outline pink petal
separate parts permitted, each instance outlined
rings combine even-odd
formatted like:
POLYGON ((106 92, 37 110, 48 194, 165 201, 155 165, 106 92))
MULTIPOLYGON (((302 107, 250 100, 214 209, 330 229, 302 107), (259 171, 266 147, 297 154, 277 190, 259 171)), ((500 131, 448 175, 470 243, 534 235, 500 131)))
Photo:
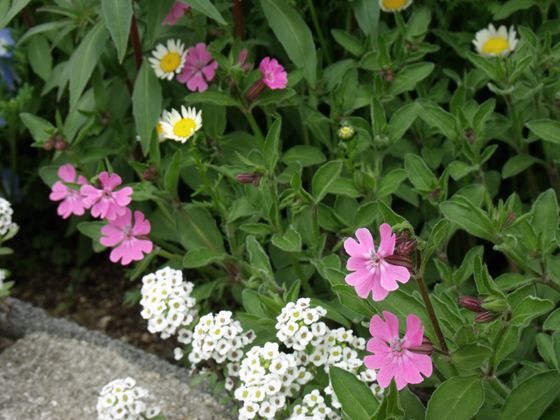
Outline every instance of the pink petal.
POLYGON ((399 391, 405 388, 408 383, 404 377, 403 372, 399 370, 399 369, 398 365, 395 370, 395 374, 394 377, 396 384, 397 390, 399 391))
POLYGON ((56 181, 53 185, 51 189, 51 193, 49 195, 49 199, 52 201, 58 201, 62 200, 68 195, 69 189, 69 188, 59 181, 56 181))
POLYGON ((63 218, 64 219, 66 219, 72 214, 71 207, 69 200, 65 200, 61 202, 57 208, 57 214, 63 218))
POLYGON ((112 196, 115 202, 118 206, 125 207, 129 205, 132 200, 133 189, 130 187, 125 187, 117 191, 113 191, 112 196))
POLYGON ((373 278, 371 278, 365 277, 362 282, 356 284, 355 288, 356 292, 361 298, 366 299, 370 293, 372 289, 374 283, 373 278))
POLYGON ((75 182, 76 176, 76 171, 73 165, 70 164, 66 164, 61 166, 58 170, 57 174, 58 174, 59 178, 66 182, 71 183, 75 182))
POLYGON ((388 311, 383 311, 383 316, 386 322, 386 323, 390 337, 394 338, 398 338, 400 337, 399 332, 399 321, 396 315, 388 311))
POLYGON ((380 234, 380 243, 378 251, 378 254, 383 257, 393 255, 396 241, 396 236, 392 234, 392 227, 388 224, 385 223, 380 226, 379 230, 380 234))
POLYGON ((419 373, 418 369, 412 361, 403 354, 403 359, 402 363, 399 367, 399 373, 405 381, 409 384, 417 384, 422 382, 423 378, 419 373))
POLYGON ((114 174, 109 174, 109 173, 105 171, 100 174, 98 178, 103 188, 106 189, 112 190, 118 186, 122 183, 122 181, 121 177, 117 174, 113 173, 114 174))
POLYGON ((389 291, 382 286, 380 280, 380 274, 379 270, 376 270, 375 275, 376 273, 376 278, 374 282, 373 281, 372 292, 372 297, 374 301, 378 302, 383 300, 388 296, 389 292, 389 291))
POLYGON ((423 327, 420 318, 413 314, 409 314, 407 317, 407 328, 406 333, 404 337, 404 343, 406 347, 413 347, 421 345, 423 340, 423 327))
POLYGON ((370 322, 369 328, 370 334, 374 337, 379 338, 388 342, 392 340, 395 336, 391 334, 391 332, 388 327, 386 322, 378 315, 374 315, 370 322))
MULTIPOLYGON (((405 267, 390 264, 384 261, 382 265, 385 270, 385 277, 394 281, 398 281, 402 283, 407 283, 411 276, 409 270, 405 267)), ((393 284, 390 280, 387 284, 393 284)))
POLYGON ((427 355, 423 354, 419 354, 411 352, 407 352, 410 361, 415 367, 421 373, 426 377, 430 377, 433 372, 433 368, 432 359, 427 355))
POLYGON ((373 353, 390 354, 392 351, 390 347, 387 343, 387 342, 378 336, 376 336, 367 341, 367 351, 373 353))
POLYGON ((202 69, 202 72, 205 78, 208 82, 210 82, 214 79, 216 71, 218 67, 218 63, 215 61, 213 61, 202 69))
POLYGON ((366 277, 371 277, 371 274, 366 270, 360 270, 346 275, 345 279, 346 283, 352 286, 356 286, 355 285, 364 281, 366 277))
POLYGON ((203 92, 207 90, 208 86, 208 85, 201 72, 197 72, 194 76, 187 81, 187 88, 191 91, 196 91, 203 92))
POLYGON ((382 261, 379 267, 380 277, 380 283, 383 288, 388 291, 392 291, 397 290, 399 286, 395 279, 392 269, 393 266, 382 261))
POLYGON ((364 362, 366 362, 366 358, 368 359, 367 362, 366 366, 370 369, 379 369, 383 368, 392 362, 392 358, 390 355, 384 354, 376 354, 374 355, 369 355, 364 358, 364 362))
POLYGON ((100 239, 100 243, 104 246, 108 247, 112 247, 120 243, 124 240, 124 235, 123 231, 117 228, 112 225, 106 225, 101 228, 101 232, 102 236, 100 239))
POLYGON ((348 270, 352 271, 361 270, 368 270, 368 266, 369 260, 362 257, 350 257, 347 262, 346 266, 348 270))
POLYGON ((377 371, 377 381, 381 388, 387 388, 390 384, 392 378, 394 377, 395 373, 395 365, 393 364, 389 364, 377 371))
POLYGON ((176 77, 177 80, 182 83, 185 83, 193 77, 195 73, 195 68, 189 64, 185 64, 182 71, 181 70, 181 74, 176 77))
POLYGON ((349 256, 356 257, 360 257, 364 258, 369 257, 370 254, 368 249, 359 244, 354 238, 349 238, 344 241, 344 247, 346 252, 349 256))
POLYGON ((77 180, 76 183, 80 185, 84 185, 88 184, 88 180, 82 175, 79 175, 77 180))
MULTIPOLYGON (((107 199, 103 198, 95 203, 91 208, 91 215, 95 218, 106 218, 110 212, 111 208, 111 207, 107 199)), ((113 220, 115 218, 110 216, 109 220, 113 220)), ((84 202, 86 202, 86 199, 84 199, 84 202)))
POLYGON ((373 238, 370 232, 367 228, 359 228, 355 233, 356 236, 361 246, 366 249, 372 251, 374 251, 374 243, 373 238))

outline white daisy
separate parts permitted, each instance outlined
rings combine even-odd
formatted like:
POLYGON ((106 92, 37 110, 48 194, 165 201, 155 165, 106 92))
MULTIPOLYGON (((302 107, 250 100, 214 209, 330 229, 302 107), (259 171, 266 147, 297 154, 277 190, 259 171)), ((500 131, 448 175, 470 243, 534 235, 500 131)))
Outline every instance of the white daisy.
POLYGON ((382 11, 392 13, 401 11, 406 9, 412 4, 412 0, 379 0, 379 6, 382 11))
POLYGON ((186 108, 182 105, 181 109, 181 113, 173 108, 170 112, 164 112, 163 118, 160 122, 163 130, 163 134, 166 138, 175 140, 184 143, 198 131, 202 126, 202 112, 197 110, 193 107, 186 108))
POLYGON ((509 30, 502 24, 497 31, 493 24, 489 24, 488 28, 477 32, 473 41, 474 46, 480 55, 487 57, 506 56, 514 50, 518 42, 515 29, 512 25, 509 30))
POLYGON ((180 73, 184 65, 186 57, 185 45, 179 40, 171 39, 167 41, 167 47, 160 43, 152 52, 152 56, 148 59, 157 76, 162 79, 172 80, 175 75, 176 74, 180 73))
POLYGON ((158 140, 159 142, 163 142, 166 138, 162 123, 167 117, 168 113, 165 109, 162 113, 162 115, 158 121, 155 128, 158 136, 158 140))

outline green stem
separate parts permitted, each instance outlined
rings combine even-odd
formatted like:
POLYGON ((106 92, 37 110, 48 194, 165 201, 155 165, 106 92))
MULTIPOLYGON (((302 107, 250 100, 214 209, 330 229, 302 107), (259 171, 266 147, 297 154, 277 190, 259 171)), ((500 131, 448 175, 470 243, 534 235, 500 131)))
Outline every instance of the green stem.
POLYGON ((492 377, 486 378, 489 384, 492 388, 501 398, 505 400, 509 395, 512 391, 496 377, 492 377))
POLYGON ((328 64, 332 64, 332 56, 328 47, 328 43, 327 43, 322 30, 322 26, 319 22, 313 0, 307 0, 308 8, 309 8, 313 24, 318 36, 320 43, 325 55, 325 58, 328 64))
POLYGON ((244 114, 254 134, 257 138, 262 146, 263 144, 264 146, 265 138, 253 115, 251 111, 244 111, 244 114))
POLYGON ((293 255, 291 255, 292 263, 293 261, 294 270, 296 273, 301 282, 304 291, 307 297, 308 296, 312 296, 313 294, 313 289, 312 289, 308 280, 304 273, 302 268, 297 257, 293 255))
POLYGON ((159 248, 157 252, 157 254, 169 260, 180 258, 181 260, 182 256, 174 254, 165 250, 161 248, 159 248))
MULTIPOLYGON (((491 378, 496 376, 496 371, 497 363, 496 356, 497 352, 494 352, 491 357, 489 363, 488 375, 487 376, 491 378)), ((502 321, 502 327, 498 333, 494 342, 493 348, 495 349, 500 343, 507 329, 507 325, 506 323, 502 321)))

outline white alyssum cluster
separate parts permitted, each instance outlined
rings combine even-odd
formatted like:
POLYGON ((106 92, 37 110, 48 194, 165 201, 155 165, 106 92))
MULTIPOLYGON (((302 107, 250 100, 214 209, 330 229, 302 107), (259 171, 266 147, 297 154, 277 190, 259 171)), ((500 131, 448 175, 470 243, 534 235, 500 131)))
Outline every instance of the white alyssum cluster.
POLYGON ((324 322, 319 321, 319 318, 326 315, 326 310, 320 306, 316 307, 311 307, 309 298, 301 298, 294 302, 289 302, 282 310, 280 314, 277 318, 276 328, 277 332, 277 338, 288 347, 295 350, 304 351, 309 344, 315 345, 322 341, 328 329, 324 322))
MULTIPOLYGON (((244 332, 242 327, 239 321, 233 319, 232 312, 228 311, 221 311, 216 314, 210 313, 203 316, 194 328, 192 336, 192 350, 188 356, 190 362, 194 364, 198 363, 204 360, 208 360, 212 359, 218 363, 230 362, 237 363, 243 358, 244 353, 243 348, 255 339, 253 331, 244 332)), ((233 366, 227 367, 233 377, 237 369, 233 366)))
POLYGON ((185 344, 190 343, 190 331, 186 327, 193 322, 197 314, 195 307, 196 299, 191 296, 193 289, 193 283, 184 281, 182 271, 166 267, 142 278, 143 285, 141 290, 142 298, 140 302, 143 308, 140 315, 148 321, 148 332, 160 335, 162 339, 167 339, 179 331, 178 341, 185 344))
POLYGON ((241 363, 239 372, 240 386, 234 391, 234 398, 244 403, 239 412, 239 420, 254 419, 257 415, 266 418, 275 418, 277 411, 284 409, 287 399, 293 396, 300 391, 301 387, 312 379, 312 374, 303 367, 298 365, 295 355, 280 352, 278 344, 269 342, 262 346, 256 346, 250 349, 241 363))
POLYGON ((98 420, 114 420, 118 419, 137 420, 149 419, 157 416, 160 412, 160 408, 149 404, 150 395, 148 391, 142 387, 136 386, 136 381, 129 377, 122 379, 117 379, 104 386, 100 394, 96 408, 98 413, 98 420))
POLYGON ((8 274, 7 270, 3 269, 0 269, 0 289, 2 288, 6 279, 8 275, 8 274))
POLYGON ((13 223, 12 220, 13 210, 11 206, 10 202, 0 197, 0 239, 7 239, 13 236, 17 233, 18 228, 17 224, 13 223))
POLYGON ((326 403, 324 398, 318 390, 314 390, 304 396, 302 403, 294 406, 289 420, 309 420, 340 419, 341 417, 330 408, 326 403))

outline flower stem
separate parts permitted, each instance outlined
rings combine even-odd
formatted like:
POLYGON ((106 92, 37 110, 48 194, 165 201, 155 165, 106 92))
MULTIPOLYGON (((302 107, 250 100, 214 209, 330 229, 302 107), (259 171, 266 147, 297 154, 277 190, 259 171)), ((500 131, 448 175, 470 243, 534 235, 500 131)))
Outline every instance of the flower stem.
POLYGON ((243 39, 245 30, 244 23, 243 7, 242 6, 241 0, 232 0, 232 12, 234 20, 234 26, 235 36, 239 38, 239 39, 243 39))
POLYGON ((322 28, 319 22, 313 0, 307 0, 308 7, 310 12, 313 24, 318 36, 320 43, 325 55, 326 63, 331 64, 332 62, 332 58, 328 44, 321 28, 322 28))
POLYGON ((262 132, 251 111, 245 111, 244 113, 249 124, 250 125, 253 132, 258 139, 261 145, 264 144, 264 136, 262 132))
MULTIPOLYGON (((416 273, 415 278, 427 312, 431 322, 433 326, 438 340, 441 351, 447 354, 448 350, 444 335, 438 320, 434 309, 430 299, 428 290, 421 273, 416 273)), ((420 261, 420 257, 418 255, 418 261, 420 261)))
MULTIPOLYGON (((137 70, 139 70, 142 63, 142 55, 141 46, 136 18, 133 12, 131 23, 131 28, 130 35, 133 48, 134 51, 135 63, 137 70)), ((132 0, 133 5, 134 7, 134 0, 132 0)))

